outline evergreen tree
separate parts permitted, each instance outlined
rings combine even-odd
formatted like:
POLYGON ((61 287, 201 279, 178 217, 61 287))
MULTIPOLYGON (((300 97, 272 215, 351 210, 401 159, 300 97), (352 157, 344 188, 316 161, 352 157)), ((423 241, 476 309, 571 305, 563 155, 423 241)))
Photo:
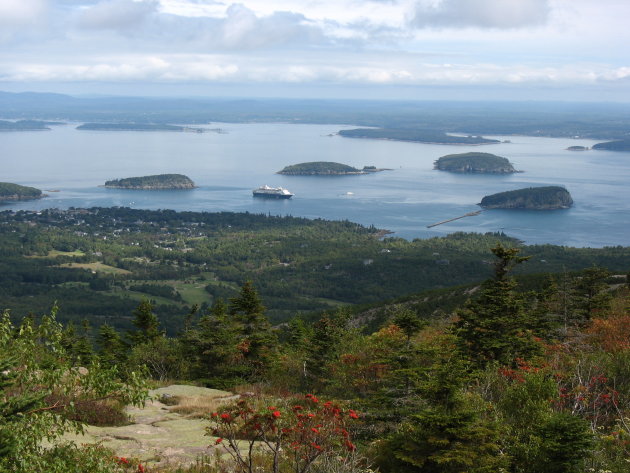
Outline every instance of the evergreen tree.
POLYGON ((417 368, 415 374, 414 393, 417 397, 413 410, 405 413, 405 419, 397 430, 386 438, 378 448, 377 463, 384 473, 495 473, 507 465, 507 458, 500 455, 498 428, 492 420, 484 418, 478 406, 482 402, 474 396, 462 393, 467 376, 464 361, 442 349, 434 352, 435 357, 431 365, 417 368))
POLYGON ((287 344, 293 349, 298 351, 302 351, 306 346, 309 340, 309 331, 301 317, 294 317, 288 321, 288 329, 287 344))
POLYGON ((245 379, 246 375, 242 359, 242 355, 238 348, 240 337, 240 326, 227 312, 227 307, 221 298, 215 300, 208 313, 201 317, 196 328, 185 333, 182 338, 182 344, 193 364, 193 372, 196 376, 205 380, 215 386, 230 386, 245 379))
POLYGON ((585 269, 574 281, 572 297, 572 303, 574 315, 580 324, 588 323, 596 314, 609 308, 612 297, 610 293, 607 291, 608 287, 606 280, 611 274, 608 270, 597 267, 585 269))
POLYGON ((342 351, 341 341, 348 330, 349 314, 340 308, 335 314, 325 314, 313 325, 313 334, 309 348, 306 369, 307 373, 320 382, 325 383, 328 377, 327 372, 330 367, 330 363, 337 360, 342 351))
POLYGON ((247 281, 241 288, 238 297, 230 298, 229 313, 237 317, 244 324, 244 332, 247 336, 257 330, 257 325, 263 323, 265 309, 258 293, 254 287, 251 281, 247 281))
POLYGON ((192 329, 193 326, 197 315, 199 313, 200 307, 198 304, 193 304, 193 305, 189 311, 184 318, 184 324, 183 331, 184 333, 192 329))
POLYGON ((90 364, 94 355, 92 342, 90 335, 91 329, 88 319, 82 321, 80 333, 72 322, 68 323, 63 329, 61 343, 64 348, 74 363, 85 365, 83 366, 90 364))
POLYGON ((584 419, 562 412, 552 414, 540 427, 535 426, 533 430, 540 440, 540 447, 537 455, 528 462, 528 472, 535 473, 580 473, 586 471, 584 461, 589 456, 593 443, 593 436, 589 429, 588 423, 584 419))
POLYGON ((533 308, 530 312, 530 318, 525 321, 529 324, 525 327, 538 337, 547 340, 551 340, 561 335, 559 332, 565 332, 560 328, 564 326, 565 316, 563 312, 562 300, 559 286, 555 279, 549 275, 546 279, 542 290, 532 294, 532 299, 529 304, 533 308))
POLYGON ((134 319, 132 324, 138 329, 130 334, 130 337, 132 341, 133 345, 138 345, 152 341, 161 336, 161 332, 159 330, 159 323, 157 317, 153 311, 155 306, 148 300, 144 299, 133 312, 134 319))
POLYGON ((277 348, 277 337, 273 331, 270 323, 264 313, 265 309, 257 291, 249 280, 242 287, 237 297, 230 299, 229 314, 241 324, 241 331, 243 338, 239 344, 239 348, 250 369, 250 376, 259 377, 270 367, 277 348))
POLYGON ((395 312, 392 322, 402 330, 406 337, 406 343, 409 348, 411 341, 411 337, 427 324, 419 318, 417 314, 407 309, 402 309, 395 312))
POLYGON ((106 324, 104 324, 99 327, 99 333, 100 357, 101 362, 106 366, 116 366, 124 363, 127 358, 127 348, 128 348, 115 328, 106 324))
POLYGON ((482 367, 489 362, 497 361, 502 364, 511 364, 518 357, 527 358, 539 351, 539 346, 534 342, 531 331, 526 328, 532 325, 525 308, 525 299, 515 291, 517 284, 508 274, 513 267, 527 260, 529 258, 517 256, 520 250, 515 248, 505 248, 499 244, 491 250, 498 260, 495 266, 495 277, 483 283, 478 297, 467 302, 465 308, 458 312, 459 320, 456 325, 456 331, 461 349, 466 356, 482 367))

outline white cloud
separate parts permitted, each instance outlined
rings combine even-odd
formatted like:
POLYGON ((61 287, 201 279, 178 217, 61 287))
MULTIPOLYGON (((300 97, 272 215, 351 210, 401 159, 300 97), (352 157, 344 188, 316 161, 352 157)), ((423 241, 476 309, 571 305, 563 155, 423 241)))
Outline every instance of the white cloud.
POLYGON ((264 47, 272 47, 278 45, 302 44, 321 40, 322 36, 318 28, 310 24, 303 15, 289 12, 276 12, 267 16, 259 17, 250 9, 240 4, 233 4, 227 10, 227 16, 220 24, 215 37, 221 47, 231 49, 258 49, 264 47))
POLYGON ((12 25, 14 26, 31 23, 39 18, 46 10, 46 4, 45 0, 0 0, 0 26, 7 25, 12 25))
POLYGON ((417 4, 414 16, 410 23, 417 27, 453 28, 468 27, 491 28, 504 29, 518 28, 546 24, 550 11, 549 0, 442 0, 438 3, 421 0, 417 4))
POLYGON ((562 66, 500 65, 489 63, 446 63, 408 60, 385 54, 358 55, 351 59, 344 57, 329 58, 326 54, 306 54, 300 59, 283 57, 281 53, 238 57, 228 54, 216 54, 130 55, 94 58, 89 61, 65 62, 35 62, 13 65, 0 63, 0 81, 7 82, 28 81, 79 81, 143 81, 168 83, 179 82, 235 82, 256 84, 271 83, 314 84, 318 83, 435 86, 547 85, 554 86, 623 82, 630 78, 630 67, 617 68, 598 64, 581 64, 562 66))
POLYGON ((117 82, 136 81, 175 82, 192 80, 197 81, 206 81, 225 80, 237 74, 239 67, 222 58, 192 56, 180 57, 146 57, 129 56, 112 58, 98 58, 91 64, 65 64, 61 63, 39 64, 23 64, 18 67, 3 67, 4 72, 0 77, 0 81, 6 82, 17 81, 29 81, 33 82, 44 81, 84 82, 97 81, 117 82))
POLYGON ((300 2, 293 0, 183 0, 0 0, 0 41, 11 45, 0 50, 0 81, 115 81, 173 83, 177 81, 306 84, 320 83, 382 85, 475 86, 549 84, 553 87, 587 84, 613 85, 630 79, 627 49, 630 33, 625 24, 630 12, 630 3, 610 0, 594 5, 591 0, 311 0, 300 2), (2 25, 7 18, 20 27, 2 25))
POLYGON ((107 29, 126 32, 130 31, 145 21, 151 15, 157 11, 158 4, 156 0, 143 0, 139 1, 129 0, 106 0, 82 11, 79 18, 79 26, 88 29, 107 29))

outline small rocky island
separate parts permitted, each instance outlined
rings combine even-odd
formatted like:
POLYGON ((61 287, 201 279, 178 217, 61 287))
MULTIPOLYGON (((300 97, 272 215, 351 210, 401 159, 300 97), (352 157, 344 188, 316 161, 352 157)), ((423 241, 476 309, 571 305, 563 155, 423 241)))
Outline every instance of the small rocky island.
POLYGON ((154 175, 138 177, 133 177, 106 181, 104 187, 109 188, 125 189, 144 190, 168 190, 191 189, 196 187, 193 181, 187 176, 180 174, 161 174, 159 175, 154 175))
POLYGON ((362 169, 339 163, 318 161, 319 162, 309 162, 286 166, 285 168, 277 172, 277 174, 290 175, 349 175, 366 174, 378 172, 385 170, 384 168, 377 168, 374 166, 366 166, 362 169))
POLYGON ((533 187, 503 192, 498 193, 484 197, 479 205, 486 209, 519 209, 544 210, 565 209, 570 207, 573 203, 571 195, 565 188, 558 186, 545 186, 543 187, 533 187))
POLYGON ((600 143, 593 145, 592 149, 597 150, 620 151, 630 151, 630 139, 625 139, 623 140, 618 140, 600 143))
POLYGON ((434 168, 440 170, 459 173, 474 173, 497 174, 508 174, 517 172, 507 158, 488 153, 470 152, 468 153, 454 154, 443 156, 434 162, 434 168))
POLYGON ((567 150, 572 151, 585 151, 589 150, 589 148, 584 146, 568 146, 570 147, 566 148, 567 150))
POLYGON ((0 202, 5 201, 11 201, 30 200, 39 199, 46 196, 41 190, 33 187, 24 186, 12 183, 0 182, 0 202))

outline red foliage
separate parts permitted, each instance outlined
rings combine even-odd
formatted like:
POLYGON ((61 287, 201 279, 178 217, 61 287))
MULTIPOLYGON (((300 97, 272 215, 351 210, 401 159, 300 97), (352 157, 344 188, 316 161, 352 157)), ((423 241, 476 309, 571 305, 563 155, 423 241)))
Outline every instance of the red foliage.
POLYGON ((357 448, 350 440, 349 424, 360 417, 353 409, 344 410, 340 405, 330 401, 320 403, 318 398, 311 393, 302 397, 295 396, 282 399, 282 404, 257 408, 254 401, 243 399, 233 405, 224 407, 219 415, 212 414, 213 426, 209 431, 218 438, 214 445, 221 445, 240 466, 245 467, 249 464, 241 445, 243 441, 264 443, 273 461, 273 472, 277 470, 280 455, 290 455, 295 472, 305 473, 319 456, 327 454, 343 455, 353 453, 357 448))
POLYGON ((630 313, 623 313, 619 314, 614 314, 607 318, 594 318, 588 331, 594 337, 594 341, 606 351, 613 353, 630 349, 630 313))

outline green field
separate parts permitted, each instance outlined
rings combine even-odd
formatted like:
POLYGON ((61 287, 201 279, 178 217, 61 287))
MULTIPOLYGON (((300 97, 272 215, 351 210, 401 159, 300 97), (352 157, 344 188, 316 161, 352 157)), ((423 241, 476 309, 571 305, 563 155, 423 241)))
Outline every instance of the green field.
POLYGON ((59 265, 59 267, 72 268, 76 268, 89 270, 97 273, 110 274, 131 274, 131 272, 127 270, 122 269, 107 265, 100 262, 94 262, 92 263, 66 263, 59 265))

